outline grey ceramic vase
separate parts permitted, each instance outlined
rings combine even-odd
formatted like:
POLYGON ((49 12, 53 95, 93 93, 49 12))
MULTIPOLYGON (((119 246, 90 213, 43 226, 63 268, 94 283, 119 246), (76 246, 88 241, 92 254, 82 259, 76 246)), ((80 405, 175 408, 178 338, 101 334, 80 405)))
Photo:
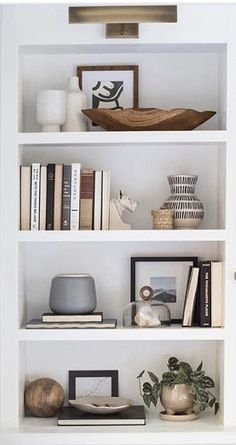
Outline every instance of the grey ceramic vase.
POLYGON ((58 275, 53 278, 51 286, 49 306, 52 311, 57 314, 88 314, 92 312, 96 309, 96 298, 95 283, 93 277, 88 274, 65 274, 61 275, 58 275))

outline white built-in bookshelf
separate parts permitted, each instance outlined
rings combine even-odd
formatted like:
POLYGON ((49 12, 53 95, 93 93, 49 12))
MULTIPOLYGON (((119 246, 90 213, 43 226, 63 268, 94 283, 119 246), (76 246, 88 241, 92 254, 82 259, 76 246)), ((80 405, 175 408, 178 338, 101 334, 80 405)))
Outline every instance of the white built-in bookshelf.
MULTIPOLYGON (((136 40, 105 40, 103 25, 67 25, 67 4, 1 6, 1 186, 0 190, 1 236, 0 253, 1 257, 0 362, 0 414, 1 422, 0 443, 10 445, 79 445, 104 445, 209 444, 234 444, 236 439, 235 390, 236 357, 235 352, 236 336, 235 317, 236 309, 234 273, 236 262, 236 210, 235 201, 236 179, 235 175, 236 155, 236 37, 235 32, 236 6, 228 4, 183 4, 179 2, 177 24, 140 24, 140 37, 136 40), (207 371, 216 380, 220 411, 216 418, 207 413, 193 423, 177 424, 160 421, 158 416, 159 408, 148 413, 147 425, 143 427, 58 428, 55 419, 41 419, 25 417, 23 399, 25 383, 35 378, 48 376, 57 380, 64 386, 67 395, 68 369, 119 369, 119 394, 140 402, 136 377, 143 368, 159 373, 164 371, 167 358, 173 354, 196 365, 202 360, 207 371), (75 75, 77 65, 139 64, 139 107, 185 107, 218 111, 214 117, 196 130, 189 132, 130 132, 40 133, 35 114, 36 95, 39 90, 49 88, 64 89, 67 75, 75 75), (19 231, 19 165, 31 165, 33 161, 43 164, 81 162, 82 166, 111 171, 111 190, 112 196, 121 188, 140 203, 137 213, 126 217, 134 231, 87 231, 81 232, 19 231), (122 328, 122 311, 129 301, 130 289, 130 256, 190 256, 225 261, 224 328, 184 328, 178 326, 153 330, 122 328), (99 309, 107 316, 118 318, 118 327, 114 330, 59 330, 25 330, 25 321, 47 311, 51 279, 56 273, 87 272, 95 277, 99 309), (195 193, 203 201, 206 213, 202 226, 198 230, 153 231, 150 210, 160 206, 169 193, 167 174, 186 173, 200 175, 195 193)), ((143 3, 124 0, 119 3, 143 3)))

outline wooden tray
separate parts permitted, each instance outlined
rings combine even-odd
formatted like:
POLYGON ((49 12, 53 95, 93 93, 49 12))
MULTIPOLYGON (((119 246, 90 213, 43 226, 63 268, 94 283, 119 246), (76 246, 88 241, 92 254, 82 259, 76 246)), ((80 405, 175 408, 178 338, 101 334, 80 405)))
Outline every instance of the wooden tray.
POLYGON ((88 109, 82 110, 86 117, 87 117, 104 129, 110 131, 165 131, 188 130, 192 130, 209 119, 217 113, 214 111, 204 111, 200 112, 192 109, 184 109, 178 108, 170 110, 154 109, 133 109, 113 110, 100 108, 102 109, 88 109))

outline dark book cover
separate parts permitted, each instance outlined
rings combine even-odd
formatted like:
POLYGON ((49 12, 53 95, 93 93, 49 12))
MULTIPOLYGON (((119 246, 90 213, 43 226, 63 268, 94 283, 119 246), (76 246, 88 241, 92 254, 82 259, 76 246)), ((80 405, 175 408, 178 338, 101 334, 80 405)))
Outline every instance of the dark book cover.
POLYGON ((70 230, 70 217, 71 197, 71 165, 64 165, 63 174, 62 195, 62 222, 61 226, 62 230, 70 230))
POLYGON ((196 324, 197 324, 201 327, 211 327, 211 261, 199 261, 199 278, 197 294, 194 320, 196 324))
POLYGON ((79 409, 69 406, 63 407, 58 417, 58 426, 81 425, 81 426, 94 425, 145 425, 146 421, 144 408, 141 404, 136 406, 131 406, 120 412, 114 414, 104 415, 98 415, 84 412, 79 409))
POLYGON ((46 230, 53 230, 54 228, 54 196, 55 176, 55 164, 48 164, 47 167, 47 188, 46 209, 46 230))

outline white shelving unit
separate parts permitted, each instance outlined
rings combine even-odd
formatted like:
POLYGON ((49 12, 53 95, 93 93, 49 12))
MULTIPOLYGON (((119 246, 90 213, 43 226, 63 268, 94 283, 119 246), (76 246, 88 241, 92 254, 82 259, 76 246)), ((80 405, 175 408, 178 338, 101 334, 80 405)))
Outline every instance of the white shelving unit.
MULTIPOLYGON (((236 441, 236 424, 234 386, 236 369, 235 286, 234 278, 236 243, 235 238, 236 216, 235 196, 236 134, 235 126, 236 106, 236 37, 235 32, 236 6, 228 4, 185 4, 179 3, 177 24, 141 24, 139 40, 105 40, 103 25, 67 25, 67 5, 8 5, 1 7, 1 123, 0 228, 1 289, 0 306, 0 443, 4 445, 109 445, 206 444, 233 445, 236 441), (42 376, 55 377, 64 387, 67 395, 68 369, 119 369, 120 394, 140 403, 136 378, 141 369, 152 369, 158 373, 164 372, 164 363, 171 354, 198 365, 202 359, 206 369, 216 382, 220 411, 216 418, 207 413, 194 422, 175 424, 159 421, 157 409, 148 413, 146 427, 65 428, 56 426, 56 419, 41 419, 24 417, 24 387, 29 380, 42 376), (46 88, 65 88, 66 76, 75 74, 77 65, 122 64, 138 64, 140 68, 139 98, 141 107, 182 107, 217 110, 217 115, 193 132, 134 132, 40 133, 35 117, 35 102, 37 91, 46 88), (138 211, 128 219, 134 230, 128 231, 41 232, 19 231, 19 166, 37 162, 46 164, 50 162, 78 162, 95 169, 110 169, 112 173, 112 195, 121 187, 140 202, 138 211), (225 328, 183 328, 177 325, 157 330, 127 329, 121 327, 123 309, 129 300, 129 261, 131 256, 188 256, 225 260, 225 328), (25 330, 25 321, 47 311, 51 278, 58 273, 87 271, 95 277, 99 308, 106 316, 118 318, 118 327, 114 330, 25 330), (203 201, 206 213, 201 229, 176 231, 152 231, 150 209, 160 206, 169 193, 166 175, 177 172, 199 174, 197 194, 203 201)), ((143 3, 131 0, 119 3, 143 3)), ((102 0, 92 3, 103 4, 102 0)))

